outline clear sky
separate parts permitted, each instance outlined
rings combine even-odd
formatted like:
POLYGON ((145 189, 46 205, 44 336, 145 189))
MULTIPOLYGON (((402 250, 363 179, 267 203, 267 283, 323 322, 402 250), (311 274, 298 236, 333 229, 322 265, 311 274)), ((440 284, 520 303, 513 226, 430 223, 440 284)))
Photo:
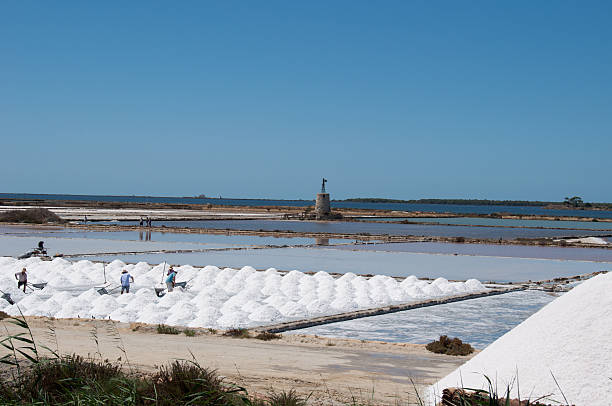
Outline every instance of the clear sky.
POLYGON ((577 194, 587 201, 612 201, 612 2, 542 1, 378 1, 173 1, 161 2, 5 1, 0 4, 0 192, 104 194, 294 198, 312 198, 325 175, 333 198, 361 197, 416 198, 438 197, 554 200, 577 194))

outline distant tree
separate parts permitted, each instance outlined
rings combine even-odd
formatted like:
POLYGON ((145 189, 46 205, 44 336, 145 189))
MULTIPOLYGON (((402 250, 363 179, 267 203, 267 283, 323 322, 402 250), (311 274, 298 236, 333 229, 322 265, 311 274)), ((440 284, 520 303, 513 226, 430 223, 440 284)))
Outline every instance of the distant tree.
POLYGON ((569 198, 570 197, 565 197, 564 204, 574 207, 581 207, 585 204, 584 203, 581 197, 577 196, 576 196, 569 198))

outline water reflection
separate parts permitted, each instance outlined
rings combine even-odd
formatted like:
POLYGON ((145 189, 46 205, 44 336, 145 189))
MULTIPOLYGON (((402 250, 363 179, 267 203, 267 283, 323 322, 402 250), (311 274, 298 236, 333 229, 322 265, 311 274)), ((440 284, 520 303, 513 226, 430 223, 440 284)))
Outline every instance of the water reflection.
POLYGON ((328 246, 329 244, 329 238, 315 238, 315 244, 321 246, 328 246))
MULTIPOLYGON (((487 226, 477 227, 457 225, 448 226, 442 225, 408 224, 361 222, 326 221, 315 222, 272 220, 189 220, 187 221, 159 221, 157 226, 193 228, 263 231, 287 231, 309 233, 366 234, 383 235, 460 237, 473 238, 500 239, 508 240, 519 238, 555 238, 568 237, 610 235, 611 230, 594 230, 517 228, 493 227, 487 226)), ((138 223, 128 221, 120 223, 126 225, 134 225, 138 223)), ((108 222, 100 222, 100 224, 111 224, 108 222)))

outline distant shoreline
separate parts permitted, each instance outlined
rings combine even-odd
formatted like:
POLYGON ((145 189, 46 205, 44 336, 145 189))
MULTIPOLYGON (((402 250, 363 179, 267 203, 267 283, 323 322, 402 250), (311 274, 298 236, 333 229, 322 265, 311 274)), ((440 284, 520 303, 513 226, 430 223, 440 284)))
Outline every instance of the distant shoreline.
MULTIPOLYGON (((349 198, 345 199, 332 199, 332 202, 343 203, 376 203, 409 204, 456 205, 481 206, 538 207, 552 209, 575 210, 599 210, 612 211, 612 203, 602 202, 591 202, 579 207, 574 207, 561 202, 544 201, 514 200, 468 199, 433 198, 404 200, 400 199, 376 198, 349 198)), ((136 195, 100 195, 25 193, 0 193, 0 199, 19 200, 68 200, 78 200, 78 198, 86 198, 90 201, 98 201, 94 198, 100 198, 102 202, 109 198, 132 199, 146 199, 161 200, 165 199, 206 200, 265 201, 310 203, 314 204, 314 200, 308 199, 291 199, 257 198, 210 197, 202 195, 198 196, 158 196, 136 195)))
POLYGON ((379 198, 351 198, 342 200, 332 200, 337 202, 376 203, 392 203, 415 204, 467 205, 476 206, 509 206, 532 207, 540 207, 554 209, 583 210, 612 210, 612 203, 599 202, 593 203, 586 203, 585 206, 576 207, 570 206, 561 202, 535 201, 513 200, 466 199, 428 199, 406 200, 379 198))

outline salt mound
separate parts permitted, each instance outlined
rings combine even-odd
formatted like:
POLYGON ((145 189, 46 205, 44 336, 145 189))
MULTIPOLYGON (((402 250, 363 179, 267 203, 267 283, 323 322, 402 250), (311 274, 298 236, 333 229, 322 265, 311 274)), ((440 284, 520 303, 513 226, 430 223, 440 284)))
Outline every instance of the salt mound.
POLYGON ((112 297, 113 296, 108 295, 102 295, 93 301, 93 306, 90 312, 92 316, 98 319, 102 319, 109 318, 107 317, 121 305, 112 297))
POLYGON ((218 325, 223 328, 241 328, 248 327, 251 322, 248 317, 248 313, 240 311, 235 311, 230 313, 225 314, 217 320, 218 325))
POLYGON ((358 305, 352 298, 348 296, 340 296, 330 303, 330 307, 335 310, 338 310, 344 312, 358 310, 358 305))
POLYGON ((279 275, 279 273, 276 268, 268 268, 265 272, 264 270, 264 274, 269 275, 279 275))
POLYGON ((42 262, 38 257, 19 261, 12 258, 0 258, 0 288, 11 296, 17 305, 11 305, 5 300, 0 299, 0 309, 12 315, 19 314, 19 308, 26 314, 59 317, 81 317, 108 318, 123 322, 163 323, 212 328, 243 327, 276 323, 315 316, 346 312, 462 292, 482 291, 484 287, 476 279, 464 283, 450 283, 444 279, 439 279, 432 284, 409 277, 400 284, 394 278, 378 275, 369 279, 348 273, 336 279, 326 272, 320 271, 311 276, 295 270, 283 275, 273 268, 261 273, 247 266, 239 270, 210 266, 200 269, 187 265, 177 267, 181 280, 191 280, 187 288, 166 293, 162 298, 157 297, 152 288, 160 285, 160 277, 165 276, 166 264, 152 266, 144 262, 128 265, 116 259, 106 266, 108 295, 100 295, 94 285, 102 279, 104 264, 87 261, 72 263, 63 259, 42 262), (27 266, 30 281, 49 282, 43 290, 25 293, 17 289, 13 274, 27 266), (123 269, 136 276, 130 294, 120 294, 117 287, 123 269))
POLYGON ((197 309, 194 305, 185 301, 181 301, 183 302, 179 302, 170 308, 168 312, 170 315, 166 321, 166 324, 179 326, 180 325, 185 325, 194 319, 197 309))
POLYGON ((180 291, 176 290, 172 291, 174 292, 169 292, 164 295, 159 301, 160 306, 169 308, 171 307, 180 301, 184 300, 185 296, 180 291))
POLYGON ((138 317, 138 310, 130 310, 123 308, 119 308, 111 313, 110 313, 109 317, 114 320, 125 323, 129 323, 137 321, 138 317))
POLYGON ((59 318, 72 318, 76 317, 83 318, 87 318, 91 317, 90 310, 90 302, 76 297, 69 300, 63 304, 61 310, 54 315, 59 318))
POLYGON ((329 313, 330 307, 329 303, 321 300, 316 300, 309 303, 306 307, 308 313, 314 316, 324 315, 325 314, 329 313))
POLYGON ((407 277, 402 282, 402 283, 406 282, 408 284, 414 284, 418 279, 415 275, 411 275, 407 277))
POLYGON ((511 397, 518 397, 517 386, 520 386, 522 399, 529 393, 531 400, 550 394, 545 403, 558 402, 566 405, 561 390, 567 399, 568 404, 596 406, 606 406, 610 404, 612 368, 612 341, 609 336, 612 329, 612 272, 591 278, 550 303, 494 342, 473 358, 429 389, 429 402, 439 401, 434 394, 440 394, 443 389, 448 387, 489 388, 483 374, 497 384, 498 393, 505 393, 507 385, 511 385, 511 397), (518 373, 518 385, 513 384, 518 373))
POLYGON ((465 286, 470 290, 483 291, 487 289, 481 284, 481 282, 475 279, 470 279, 465 282, 465 286))
POLYGON ((607 245, 608 243, 607 241, 599 237, 584 237, 586 238, 568 239, 567 242, 574 243, 592 244, 601 245, 607 245))
POLYGON ((213 328, 217 327, 217 321, 222 315, 219 310, 213 307, 206 307, 201 309, 196 315, 196 318, 189 322, 188 325, 190 327, 198 327, 205 328, 203 327, 213 328))
POLYGON ((139 322, 151 324, 161 324, 165 323, 168 318, 169 314, 168 309, 160 306, 155 303, 150 303, 143 308, 138 315, 139 322))
POLYGON ((49 299, 36 307, 29 310, 30 315, 38 315, 48 317, 53 317, 59 312, 62 307, 62 305, 53 299, 49 299))
POLYGON ((440 277, 436 279, 431 283, 431 285, 436 286, 442 286, 448 284, 449 282, 447 279, 440 277))
POLYGON ((301 305, 295 302, 290 301, 279 307, 278 310, 284 316, 290 318, 303 318, 307 316, 307 312, 305 308, 301 305))
POLYGON ((274 324, 278 323, 283 320, 282 314, 278 310, 273 307, 269 305, 263 305, 248 315, 249 319, 256 322, 274 324))

